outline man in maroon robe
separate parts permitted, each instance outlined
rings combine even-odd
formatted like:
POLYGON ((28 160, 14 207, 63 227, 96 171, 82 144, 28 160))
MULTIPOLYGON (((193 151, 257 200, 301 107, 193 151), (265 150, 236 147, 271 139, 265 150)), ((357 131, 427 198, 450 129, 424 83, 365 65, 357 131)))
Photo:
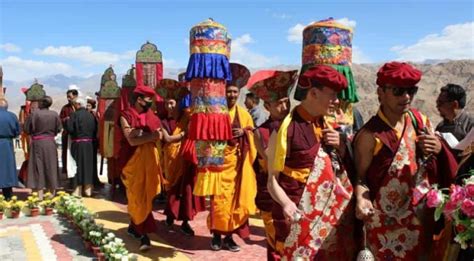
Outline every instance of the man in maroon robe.
POLYGON ((277 135, 271 135, 269 146, 269 164, 268 189, 276 203, 273 207, 272 212, 276 234, 276 249, 280 255, 288 260, 302 259, 307 260, 351 260, 354 256, 354 242, 352 236, 352 186, 342 161, 346 153, 345 143, 341 141, 340 135, 327 121, 326 116, 330 114, 337 100, 337 93, 347 87, 347 81, 344 76, 331 67, 324 65, 315 65, 301 75, 298 81, 297 97, 303 100, 282 122, 277 135))
POLYGON ((265 109, 270 113, 270 117, 254 131, 255 146, 258 152, 257 159, 254 164, 254 168, 256 173, 257 187, 257 194, 255 200, 256 205, 259 210, 264 223, 267 242, 267 260, 274 260, 278 259, 278 255, 275 251, 275 230, 272 216, 273 200, 267 189, 268 171, 267 167, 268 161, 266 153, 270 136, 273 132, 277 132, 280 126, 282 120, 286 117, 289 112, 290 108, 289 90, 294 84, 297 78, 297 71, 277 71, 263 70, 257 72, 251 76, 248 83, 249 91, 259 98, 263 100, 265 109))
POLYGON ((377 92, 380 103, 380 109, 359 132, 354 140, 357 175, 356 198, 357 198, 356 215, 359 219, 364 220, 368 246, 377 260, 429 260, 433 236, 434 219, 432 211, 428 210, 423 199, 432 184, 438 183, 442 188, 452 182, 455 175, 456 165, 455 159, 447 147, 433 132, 430 121, 424 115, 409 107, 418 89, 417 84, 421 78, 421 72, 409 64, 396 62, 391 62, 384 65, 377 74, 377 92))
POLYGON ((68 134, 66 126, 66 123, 70 116, 75 110, 75 109, 73 105, 73 100, 77 97, 79 93, 78 92, 77 87, 71 86, 66 93, 68 102, 67 104, 63 106, 60 112, 59 116, 61 120, 61 122, 63 126, 63 130, 61 136, 62 151, 61 155, 62 163, 62 173, 66 174, 67 172, 67 158, 68 138, 68 134))

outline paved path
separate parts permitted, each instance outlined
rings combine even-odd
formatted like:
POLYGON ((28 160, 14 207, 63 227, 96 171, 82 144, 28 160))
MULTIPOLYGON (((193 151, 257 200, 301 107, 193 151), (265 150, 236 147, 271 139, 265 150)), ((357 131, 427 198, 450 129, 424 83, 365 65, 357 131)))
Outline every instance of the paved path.
MULTIPOLYGON (((227 250, 213 251, 209 247, 211 236, 207 228, 206 221, 208 212, 199 213, 191 224, 196 233, 194 237, 186 236, 179 231, 180 222, 176 222, 171 230, 164 225, 163 204, 155 204, 153 213, 157 222, 157 232, 150 236, 153 247, 150 251, 143 253, 138 252, 139 242, 126 234, 129 219, 123 197, 115 197, 114 201, 110 200, 107 185, 106 188, 96 192, 93 198, 84 198, 83 202, 89 209, 97 214, 97 222, 112 230, 116 235, 124 240, 129 251, 137 254, 140 260, 191 260, 220 261, 237 260, 241 261, 250 260, 266 260, 266 252, 263 225, 262 220, 255 216, 250 219, 251 231, 251 237, 244 242, 234 234, 234 239, 241 247, 241 252, 233 253, 227 250)), ((70 227, 66 220, 57 216, 23 217, 16 219, 6 219, 0 220, 0 261, 13 260, 91 260, 93 255, 84 248, 82 240, 72 227, 70 227)), ((21 198, 26 197, 28 190, 23 189, 14 191, 21 198)))

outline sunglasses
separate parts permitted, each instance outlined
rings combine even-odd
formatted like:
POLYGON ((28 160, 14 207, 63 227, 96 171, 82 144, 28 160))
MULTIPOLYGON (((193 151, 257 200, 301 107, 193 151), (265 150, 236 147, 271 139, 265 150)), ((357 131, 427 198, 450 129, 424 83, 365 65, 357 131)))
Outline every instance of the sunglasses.
POLYGON ((402 87, 385 87, 385 89, 391 89, 394 96, 401 96, 405 94, 406 93, 410 96, 414 96, 417 92, 418 91, 418 87, 414 86, 416 87, 408 87, 410 88, 402 87))

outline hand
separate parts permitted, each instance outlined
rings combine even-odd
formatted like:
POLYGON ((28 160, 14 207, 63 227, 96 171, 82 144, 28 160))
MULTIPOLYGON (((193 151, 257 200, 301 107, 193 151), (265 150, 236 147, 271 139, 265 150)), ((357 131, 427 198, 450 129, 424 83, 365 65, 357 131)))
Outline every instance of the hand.
POLYGON ((152 134, 155 139, 160 140, 163 136, 165 132, 167 136, 166 130, 159 128, 155 130, 152 134))
POLYGON ((294 202, 289 202, 283 206, 283 213, 285 217, 285 220, 289 222, 290 223, 296 222, 299 220, 295 220, 295 213, 300 213, 298 214, 302 215, 301 210, 298 209, 294 202))
POLYGON ((232 131, 233 138, 236 138, 242 136, 244 133, 243 129, 239 128, 233 128, 232 131))
POLYGON ((438 137, 433 134, 425 134, 423 135, 419 135, 417 138, 419 148, 422 150, 425 155, 434 154, 436 155, 439 154, 442 148, 441 143, 438 137))
POLYGON ((332 146, 336 148, 339 148, 340 144, 340 137, 339 132, 333 129, 323 129, 323 140, 326 145, 332 146))
POLYGON ((364 196, 360 196, 362 197, 357 197, 356 210, 356 217, 361 220, 366 220, 371 217, 374 213, 374 210, 372 202, 366 197, 364 196))

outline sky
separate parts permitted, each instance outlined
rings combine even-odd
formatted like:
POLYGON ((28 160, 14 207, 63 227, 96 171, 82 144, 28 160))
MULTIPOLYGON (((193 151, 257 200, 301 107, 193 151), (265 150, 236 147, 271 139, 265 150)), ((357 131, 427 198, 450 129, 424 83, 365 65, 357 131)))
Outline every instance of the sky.
POLYGON ((186 68, 189 56, 189 31, 192 26, 210 17, 226 26, 232 37, 231 61, 239 62, 251 68, 264 68, 281 65, 301 65, 301 41, 303 28, 311 22, 332 17, 353 28, 353 63, 380 63, 391 60, 420 62, 431 59, 474 59, 474 1, 406 1, 361 0, 349 1, 285 1, 281 0, 207 1, 176 0, 172 1, 78 0, 0 0, 0 60, 6 80, 19 81, 56 74, 71 76, 87 76, 102 73, 111 63, 119 74, 125 72, 135 60, 135 53, 146 40, 156 44, 163 55, 165 71, 170 68, 186 68))

